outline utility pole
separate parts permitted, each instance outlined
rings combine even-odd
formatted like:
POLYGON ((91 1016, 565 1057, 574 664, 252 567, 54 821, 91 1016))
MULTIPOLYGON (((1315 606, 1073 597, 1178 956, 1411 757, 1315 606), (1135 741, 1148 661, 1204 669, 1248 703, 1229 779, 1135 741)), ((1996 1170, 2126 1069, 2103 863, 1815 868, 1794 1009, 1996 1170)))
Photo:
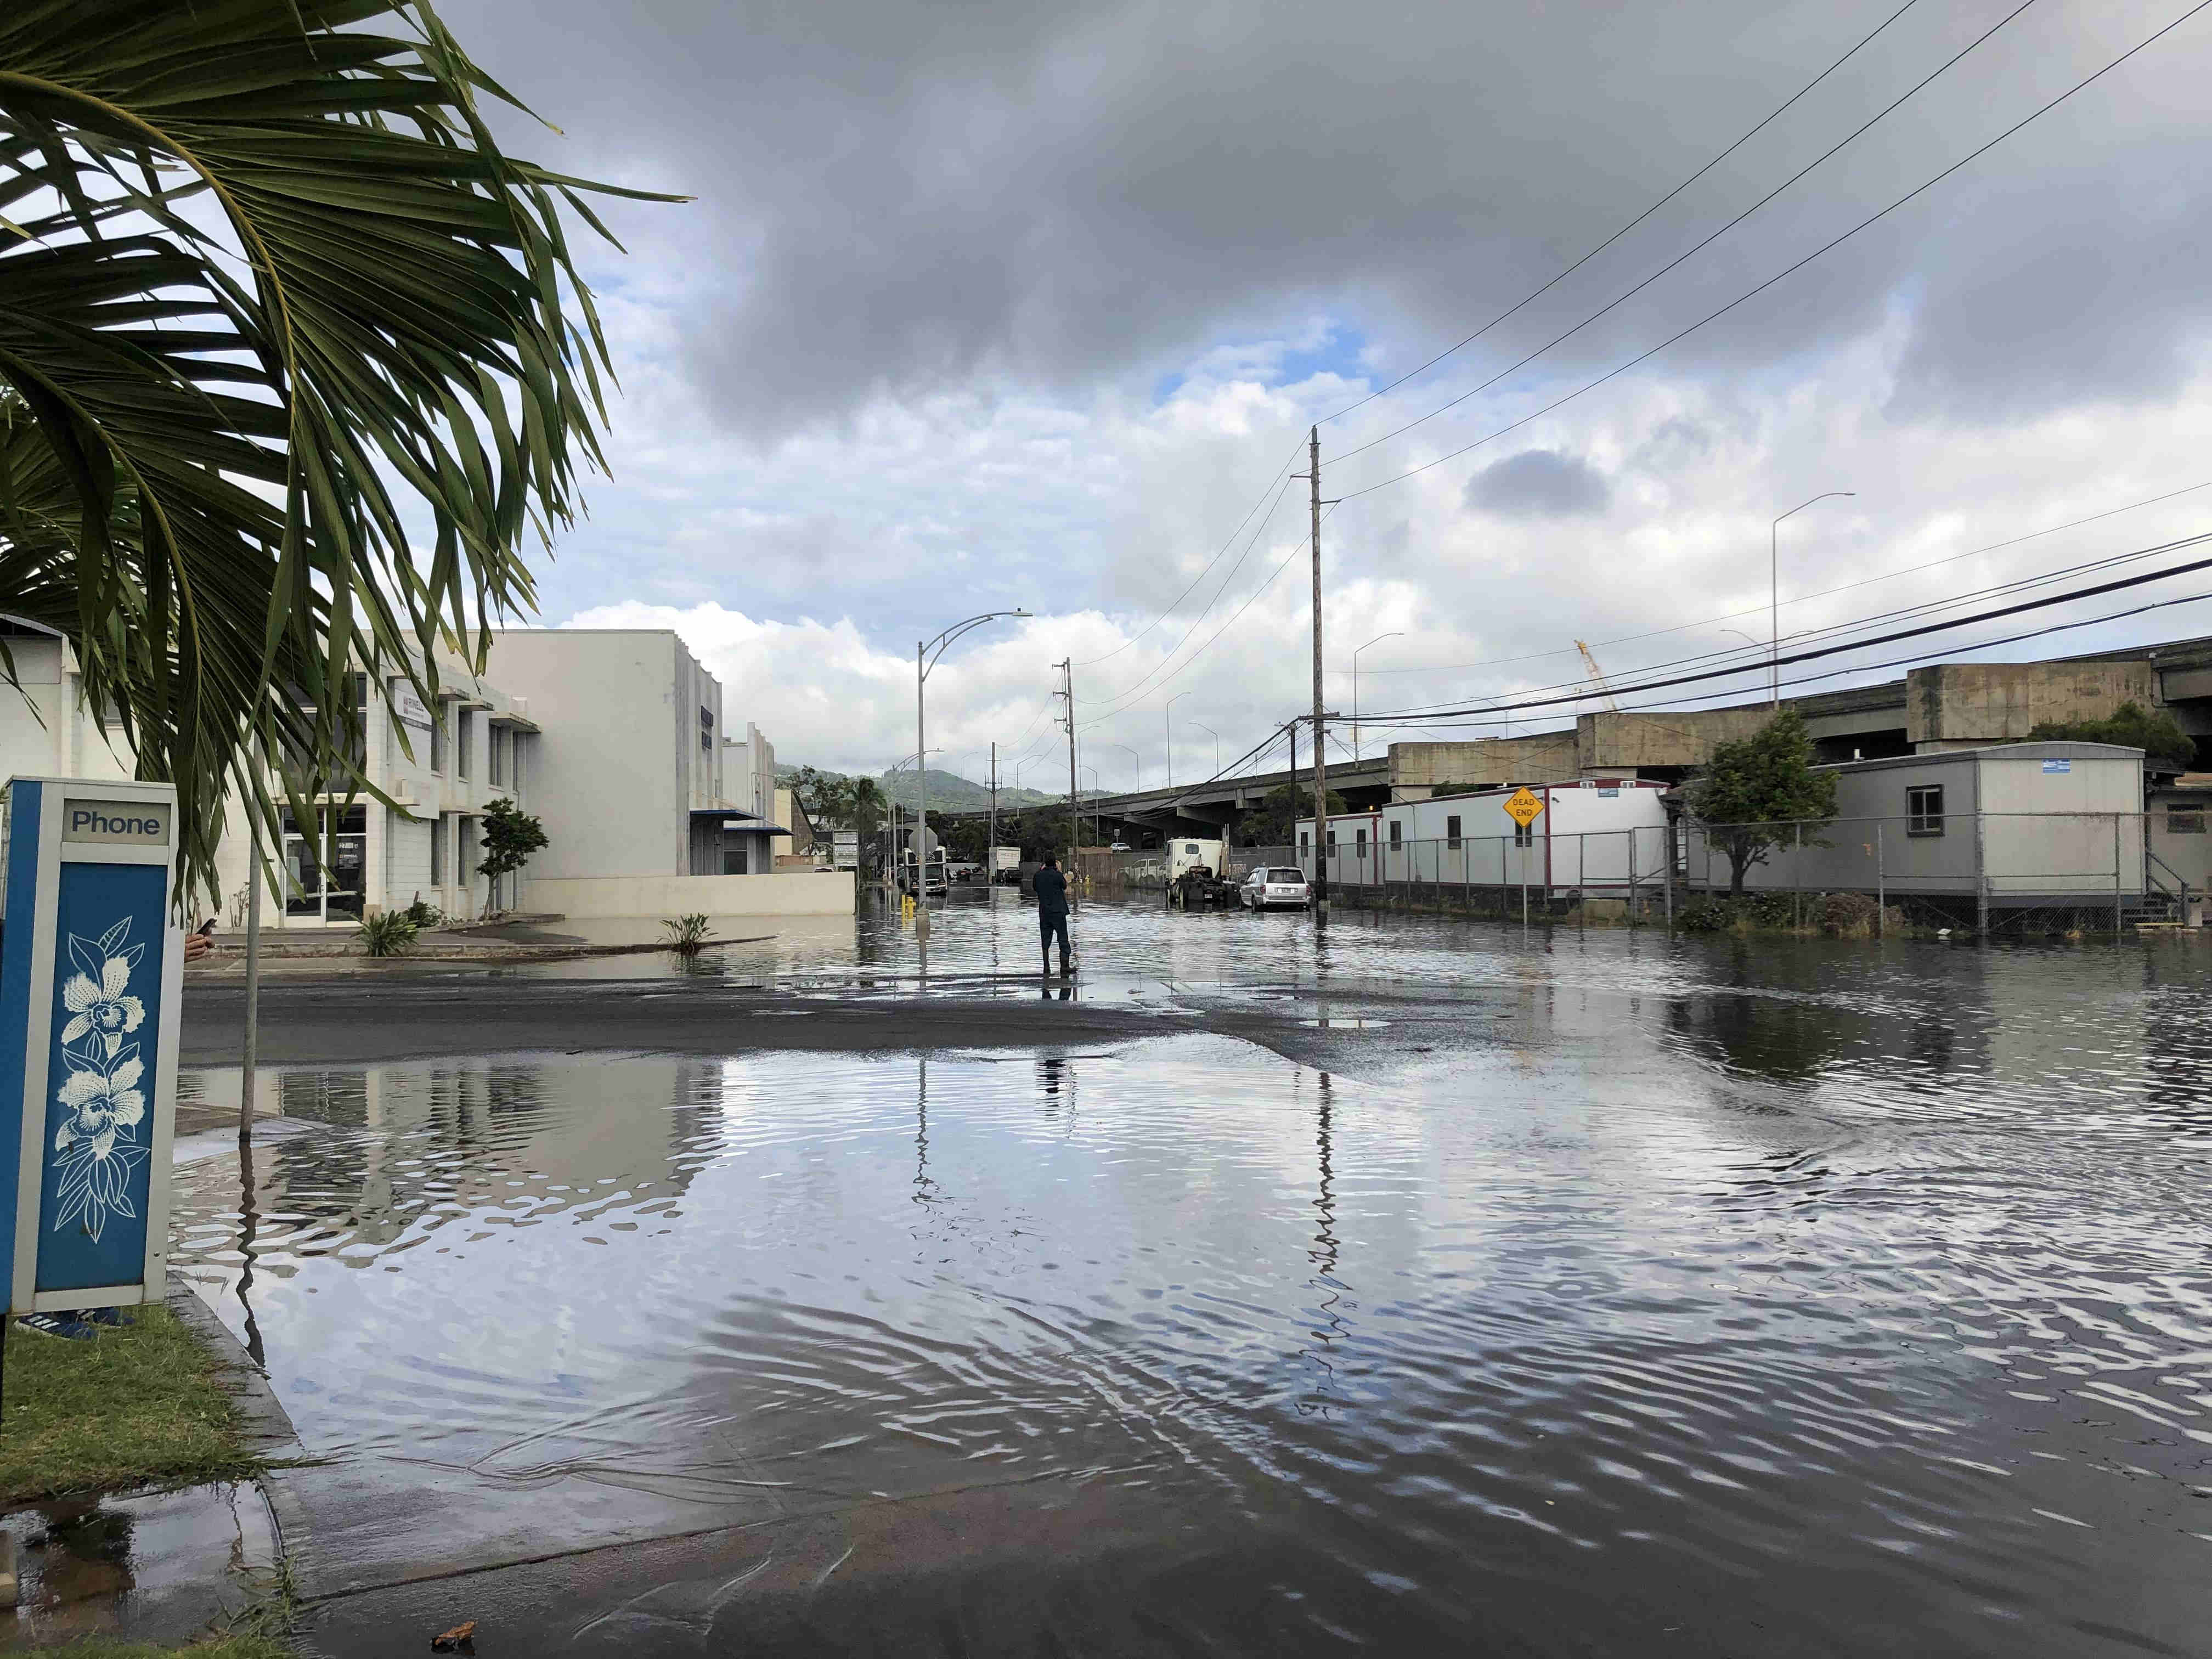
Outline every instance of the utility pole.
POLYGON ((924 659, 925 643, 917 641, 917 703, 916 708, 918 801, 915 848, 917 860, 915 901, 917 936, 927 937, 929 931, 927 885, 928 833, 927 824, 927 790, 923 694, 927 672, 924 659))
POLYGON ((1314 743, 1314 807, 1316 868, 1311 887, 1316 924, 1326 922, 1329 908, 1328 878, 1324 854, 1327 788, 1326 747, 1323 734, 1323 628, 1321 526, 1322 501, 1317 424, 1310 428, 1310 480, 1312 628, 1312 675, 1314 743))
MULTIPOLYGON (((1063 674, 1062 695, 1066 703, 1066 728, 1067 735, 1070 786, 1070 825, 1071 832, 1069 865, 1071 872, 1077 864, 1077 850, 1080 843, 1079 795, 1078 785, 1075 701, 1073 690, 1072 659, 1060 664, 1063 674)), ((1074 887, 1072 882, 1069 888, 1071 913, 1075 909, 1074 887)))

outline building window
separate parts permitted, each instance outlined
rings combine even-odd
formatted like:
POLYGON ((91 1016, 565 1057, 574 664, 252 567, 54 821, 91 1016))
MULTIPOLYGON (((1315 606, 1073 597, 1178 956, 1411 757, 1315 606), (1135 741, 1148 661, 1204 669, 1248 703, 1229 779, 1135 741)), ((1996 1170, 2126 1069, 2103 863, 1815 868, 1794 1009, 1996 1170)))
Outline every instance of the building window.
POLYGON ((1355 831, 1355 848, 1356 857, 1361 861, 1364 861, 1368 854, 1369 834, 1366 828, 1363 825, 1355 831))
POLYGON ((467 780, 471 775, 471 750, 475 722, 474 711, 463 708, 456 710, 455 740, 456 744, 454 775, 458 779, 467 780))
POLYGON ((1453 849, 1459 849, 1462 844, 1462 817, 1455 815, 1447 817, 1446 826, 1448 847, 1453 849))
POLYGON ((1517 848, 1528 848, 1533 846, 1534 841, 1533 824, 1522 824, 1516 823, 1513 843, 1517 848))
POLYGON ((2184 808, 2169 806, 2166 815, 2166 827, 2169 833, 2178 835, 2202 835, 2205 833, 2205 813, 2202 807, 2184 808))
POLYGON ((431 764, 433 772, 441 779, 447 775, 448 762, 447 705, 440 699, 432 714, 432 741, 431 764))
POLYGON ((723 850, 723 874, 727 875, 744 875, 749 873, 747 850, 742 848, 726 845, 723 850))
POLYGON ((493 787, 503 786, 507 781, 507 756, 512 735, 504 728, 494 726, 489 732, 489 781, 493 787))
POLYGON ((447 825, 443 817, 432 819, 430 825, 429 881, 434 889, 442 889, 447 882, 447 825))
POLYGON ((1337 833, 1332 829, 1328 831, 1326 840, 1326 852, 1333 857, 1337 853, 1337 833))
POLYGON ((1389 825, 1389 844, 1394 850, 1402 846, 1401 823, 1394 819, 1389 825))
POLYGON ((1298 850, 1302 860, 1310 854, 1310 832, 1302 830, 1299 835, 1298 842, 1298 850))
POLYGON ((1946 833, 1942 786, 1921 786, 1908 787, 1908 834, 1913 836, 1941 836, 1946 833))
POLYGON ((715 722, 712 712, 703 705, 699 708, 700 747, 702 752, 711 752, 713 746, 713 733, 715 722))

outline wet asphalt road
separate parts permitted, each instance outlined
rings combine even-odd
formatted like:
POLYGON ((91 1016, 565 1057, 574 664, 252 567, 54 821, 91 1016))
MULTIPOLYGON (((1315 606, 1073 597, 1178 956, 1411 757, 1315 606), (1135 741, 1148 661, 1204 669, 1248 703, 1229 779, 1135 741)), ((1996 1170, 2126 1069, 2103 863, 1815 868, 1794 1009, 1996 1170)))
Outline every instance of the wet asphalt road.
MULTIPOLYGON (((2205 1278, 2212 998, 2194 947, 2036 951, 1550 933, 1406 918, 1190 916, 1093 906, 1073 989, 1024 977, 1032 915, 1001 900, 945 915, 927 948, 888 920, 811 927, 691 967, 633 958, 617 981, 562 972, 272 986, 263 1030, 286 1121, 258 1147, 249 1188, 234 1157, 205 1155, 180 1170, 174 1262, 260 1357, 319 1464, 283 1476, 309 1521, 295 1547, 315 1648, 336 1655, 394 1652, 470 1616, 500 1645, 552 1652, 1252 1653, 2140 1654, 2201 1651, 2212 1527, 2212 1299, 2205 1278)), ((217 987, 187 1001, 195 1093, 220 1097, 232 1011, 217 987)))

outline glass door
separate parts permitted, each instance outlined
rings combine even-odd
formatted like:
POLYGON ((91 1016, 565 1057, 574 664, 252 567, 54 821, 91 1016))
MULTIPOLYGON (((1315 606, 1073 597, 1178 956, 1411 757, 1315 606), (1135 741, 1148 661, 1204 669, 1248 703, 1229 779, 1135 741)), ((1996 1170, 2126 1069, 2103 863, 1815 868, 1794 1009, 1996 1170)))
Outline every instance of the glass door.
POLYGON ((336 830, 334 847, 301 834, 292 813, 284 813, 283 865, 286 878, 286 915, 323 923, 359 921, 363 913, 366 861, 366 806, 320 808, 323 831, 336 830), (318 856, 326 851, 332 860, 328 872, 321 868, 318 856))

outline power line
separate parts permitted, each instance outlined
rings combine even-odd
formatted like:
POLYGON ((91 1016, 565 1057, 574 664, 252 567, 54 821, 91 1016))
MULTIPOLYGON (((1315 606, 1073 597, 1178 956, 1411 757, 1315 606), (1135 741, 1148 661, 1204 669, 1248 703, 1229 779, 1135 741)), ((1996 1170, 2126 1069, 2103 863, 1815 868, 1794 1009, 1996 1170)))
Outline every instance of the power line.
POLYGON ((1183 635, 1163 658, 1161 663, 1121 691, 1097 699, 1084 698, 1078 701, 1097 705, 1114 702, 1135 692, 1156 674, 1182 647, 1221 599, 1272 520, 1288 489, 1290 480, 1285 478, 1279 485, 1276 495, 1245 547, 1215 592, 1183 635))
MULTIPOLYGON (((1917 565, 1901 568, 1840 586, 1802 595, 1780 602, 1785 605, 1802 604, 2002 550, 2211 487, 2212 479, 2064 523, 1917 565)), ((1571 653, 1576 647, 1570 646, 1547 652, 1457 664, 1362 670, 1367 675, 1443 673, 1532 661, 1571 653)), ((1764 611, 1769 607, 1754 605, 1741 611, 1701 620, 1592 643, 1596 649, 1713 626, 1764 611)))
MULTIPOLYGON (((1917 652, 1879 663, 1853 665, 1784 680, 1784 687, 1807 684, 1845 675, 1914 665, 1956 649, 1979 651, 2146 614, 2153 611, 2212 599, 2212 591, 2148 604, 2096 617, 2063 623, 1957 647, 1948 646, 1917 652)), ((1640 704, 1620 712, 1632 713, 1674 710, 1682 703, 1741 696, 1739 690, 1730 689, 1664 700, 1661 702, 1640 704)), ((1509 721, 1468 720, 1455 722, 1449 729, 1464 730, 1509 721)), ((1763 659, 1756 665, 1763 670, 1767 665, 1763 659)))
MULTIPOLYGON (((2212 557, 1979 612, 1973 615, 1893 631, 1870 638, 1800 651, 1769 661, 1784 666, 1963 627, 1977 623, 2134 587, 2212 567, 2212 557)), ((1494 702, 1458 709, 1415 709, 1383 712, 1371 720, 1363 712, 1362 724, 1443 724, 1455 715, 1469 715, 1551 706, 1583 700, 1578 696, 1570 695, 1494 702)), ((1742 674, 1750 665, 1739 665, 1615 687, 1617 693, 1633 694, 1742 674)), ((2212 541, 2212 532, 2168 543, 2161 550, 2174 550, 2212 541)))
MULTIPOLYGON (((1173 671, 1155 690, 1162 690, 1191 665, 1207 650, 1280 575, 1287 565, 1311 545, 1310 536, 1292 548, 1268 576, 1201 646, 1173 671)), ((1326 524, 1335 511, 1334 504, 1328 504, 1322 521, 1326 524)), ((1109 714, 1120 712, 1119 708, 1109 710, 1109 714)))
POLYGON ((1528 415, 1452 452, 1370 485, 1346 493, 1345 500, 1355 499, 1392 486, 1468 453, 1537 420, 1632 369, 1783 281, 1922 195, 2154 44, 2212 4, 2212 0, 2198 0, 2197 3, 2124 53, 1877 212, 1732 301, 1641 354, 1528 415))
MULTIPOLYGON (((1784 638, 1802 645, 1917 616, 1923 616, 2163 555, 2192 542, 2185 539, 2118 555, 2109 555, 2033 575, 2023 576, 1949 596, 1802 631, 1784 638)), ((1645 674, 1665 669, 1746 657, 1747 647, 1732 647, 1644 665, 1630 672, 1645 674)), ((1523 688, 1523 692, 1576 690, 1589 684, 1586 676, 1547 686, 1523 688)), ((1455 699, 1431 704, 1418 704, 1393 712, 1401 714, 1415 714, 1425 708, 1446 708, 1455 699)), ((1754 645, 1747 649, 1761 653, 1755 660, 1763 662, 1766 647, 1754 645)))
MULTIPOLYGON (((1100 658, 1079 661, 1075 665, 1089 666, 1109 659, 1127 649, 1173 614, 1224 556, 1264 501, 1268 501, 1267 489, 1287 489, 1286 473, 1296 460, 1298 450, 1295 445, 1291 455, 1279 466, 1269 485, 1266 487, 1218 552, 1170 606, 1134 635, 1100 658)), ((1273 505, 1279 503, 1280 493, 1279 489, 1274 503, 1270 504, 1271 515, 1273 505)))
POLYGON ((1444 413, 1528 365, 1684 264, 1844 149, 1948 71, 2038 2, 2023 0, 2014 9, 1820 156, 1659 270, 1652 272, 1596 311, 1532 353, 1477 386, 1413 421, 1338 456, 1339 462, 1379 446, 1444 413))
POLYGON ((1322 420, 1326 424, 1352 412, 1421 374, 1479 339, 1589 263, 1696 184, 1841 68, 1912 8, 1917 0, 1909 1, 1792 95, 1705 165, 1570 265, 1485 325, 1429 361, 1322 420))

